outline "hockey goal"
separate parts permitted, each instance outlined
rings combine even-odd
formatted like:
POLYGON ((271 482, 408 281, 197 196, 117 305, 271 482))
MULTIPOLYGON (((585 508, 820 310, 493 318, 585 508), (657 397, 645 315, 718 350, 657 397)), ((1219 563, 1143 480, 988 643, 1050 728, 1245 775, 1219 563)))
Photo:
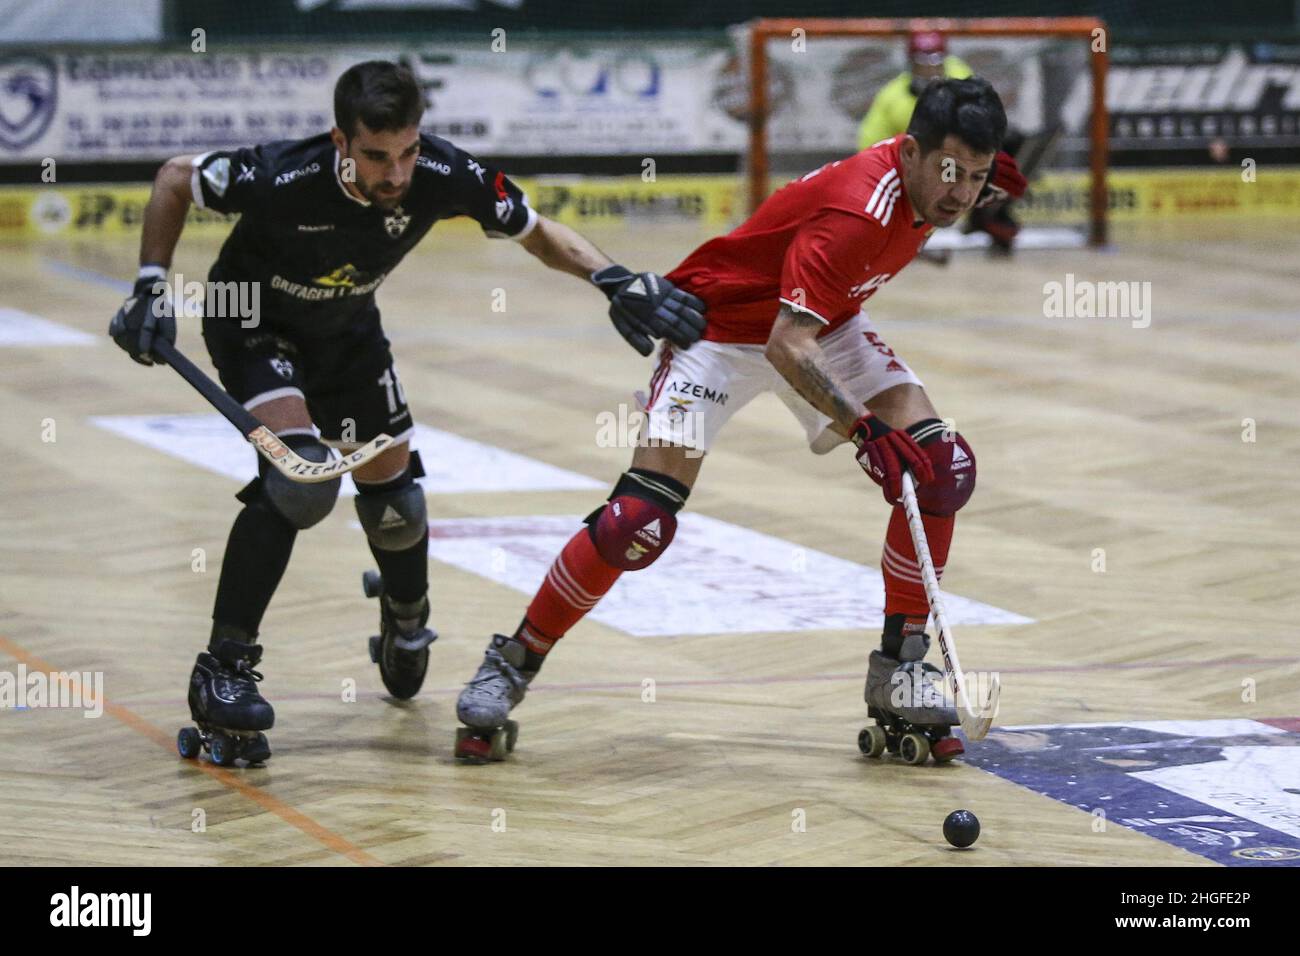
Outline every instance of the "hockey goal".
POLYGON ((878 90, 907 68, 906 37, 913 31, 938 31, 948 39, 948 51, 996 86, 1007 108, 1009 127, 1025 137, 1017 160, 1031 171, 1031 192, 1019 206, 1028 224, 1072 233, 1079 244, 1103 245, 1107 238, 1107 119, 1105 95, 1109 41, 1103 21, 1090 17, 1057 18, 923 19, 762 19, 746 24, 749 98, 748 195, 751 210, 766 197, 778 177, 788 178, 857 150, 857 127, 878 90))

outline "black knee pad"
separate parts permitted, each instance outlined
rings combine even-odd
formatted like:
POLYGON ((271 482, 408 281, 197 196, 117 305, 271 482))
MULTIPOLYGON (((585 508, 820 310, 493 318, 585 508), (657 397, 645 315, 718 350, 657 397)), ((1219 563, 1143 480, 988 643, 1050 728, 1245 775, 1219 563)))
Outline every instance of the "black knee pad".
MULTIPOLYGON (((318 524, 330 513, 338 496, 342 478, 337 477, 325 482, 307 483, 291 481, 273 467, 267 466, 259 455, 259 464, 262 474, 238 493, 236 497, 246 504, 261 500, 296 529, 303 530, 318 524)), ((330 459, 330 450, 313 436, 295 434, 280 437, 282 441, 303 458, 313 462, 324 462, 330 459)))
POLYGON ((399 478, 381 485, 369 485, 357 482, 358 493, 354 502, 359 521, 369 540, 376 548, 386 551, 405 551, 427 537, 428 530, 426 501, 422 487, 413 480, 412 468, 408 467, 399 478))

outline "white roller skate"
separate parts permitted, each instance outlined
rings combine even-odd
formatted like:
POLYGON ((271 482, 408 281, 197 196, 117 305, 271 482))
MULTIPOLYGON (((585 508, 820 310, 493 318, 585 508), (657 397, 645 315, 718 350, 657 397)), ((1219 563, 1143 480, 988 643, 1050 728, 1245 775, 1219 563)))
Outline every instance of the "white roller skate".
POLYGON ((867 757, 878 758, 888 751, 912 765, 922 765, 931 756, 936 763, 946 763, 965 752, 961 739, 952 735, 951 728, 959 724, 958 714, 945 695, 943 670, 922 661, 930 646, 930 637, 924 634, 911 634, 905 638, 899 660, 888 657, 879 649, 871 651, 864 693, 869 715, 876 723, 861 729, 858 740, 860 751, 867 757))
POLYGON ((518 724, 508 718, 510 711, 521 702, 531 681, 538 671, 524 670, 527 648, 518 639, 497 634, 493 636, 479 669, 460 694, 457 704, 457 716, 466 725, 457 729, 454 755, 464 762, 480 764, 493 760, 503 760, 514 748, 518 733, 518 724))

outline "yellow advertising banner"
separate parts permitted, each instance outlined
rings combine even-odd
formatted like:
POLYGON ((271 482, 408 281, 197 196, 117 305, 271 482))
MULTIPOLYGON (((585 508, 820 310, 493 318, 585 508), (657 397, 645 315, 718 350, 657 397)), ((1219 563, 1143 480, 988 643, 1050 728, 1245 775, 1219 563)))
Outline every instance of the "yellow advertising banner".
MULTIPOLYGON (((1300 169, 1293 167, 1249 167, 1238 169, 1189 169, 1112 170, 1107 178, 1111 222, 1140 222, 1182 217, 1224 216, 1229 217, 1300 215, 1300 169)), ((1085 173, 1047 173, 1033 183, 1030 192, 1016 206, 1016 216, 1027 224, 1066 225, 1084 220, 1088 206, 1089 179, 1085 173)))
MULTIPOLYGON (((743 219, 743 183, 737 175, 665 175, 648 182, 640 177, 542 177, 517 179, 539 213, 568 225, 667 222, 689 222, 725 230, 743 219)), ((1108 177, 1111 221, 1118 223, 1197 217, 1300 216, 1300 167, 1237 170, 1173 169, 1112 171, 1108 177)), ((58 237, 138 235, 150 189, 148 185, 60 185, 0 187, 0 237, 58 237)), ((1080 224, 1087 218, 1088 177, 1083 172, 1045 174, 1016 206, 1016 216, 1027 224, 1056 225, 1080 224)), ((185 230, 219 235, 228 229, 235 218, 191 207, 185 230)))
MULTIPOLYGON (((148 185, 50 185, 40 186, 0 188, 0 237, 74 237, 139 235, 143 214, 151 189, 148 185)), ((228 231, 237 216, 226 216, 191 206, 187 218, 186 231, 213 229, 228 231)))

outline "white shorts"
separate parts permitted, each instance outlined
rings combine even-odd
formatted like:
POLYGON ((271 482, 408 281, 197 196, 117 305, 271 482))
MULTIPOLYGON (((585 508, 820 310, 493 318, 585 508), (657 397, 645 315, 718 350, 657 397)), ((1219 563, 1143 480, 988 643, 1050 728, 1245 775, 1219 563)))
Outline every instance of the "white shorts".
MULTIPOLYGON (((773 390, 804 427, 811 450, 821 455, 847 440, 828 428, 832 421, 801 397, 764 356, 764 345, 732 344, 702 340, 683 352, 664 343, 646 402, 648 437, 654 444, 673 444, 706 452, 729 418, 759 394, 773 390)), ((888 388, 903 384, 923 384, 903 360, 879 338, 865 313, 859 313, 842 327, 818 340, 833 374, 862 404, 888 388)))

